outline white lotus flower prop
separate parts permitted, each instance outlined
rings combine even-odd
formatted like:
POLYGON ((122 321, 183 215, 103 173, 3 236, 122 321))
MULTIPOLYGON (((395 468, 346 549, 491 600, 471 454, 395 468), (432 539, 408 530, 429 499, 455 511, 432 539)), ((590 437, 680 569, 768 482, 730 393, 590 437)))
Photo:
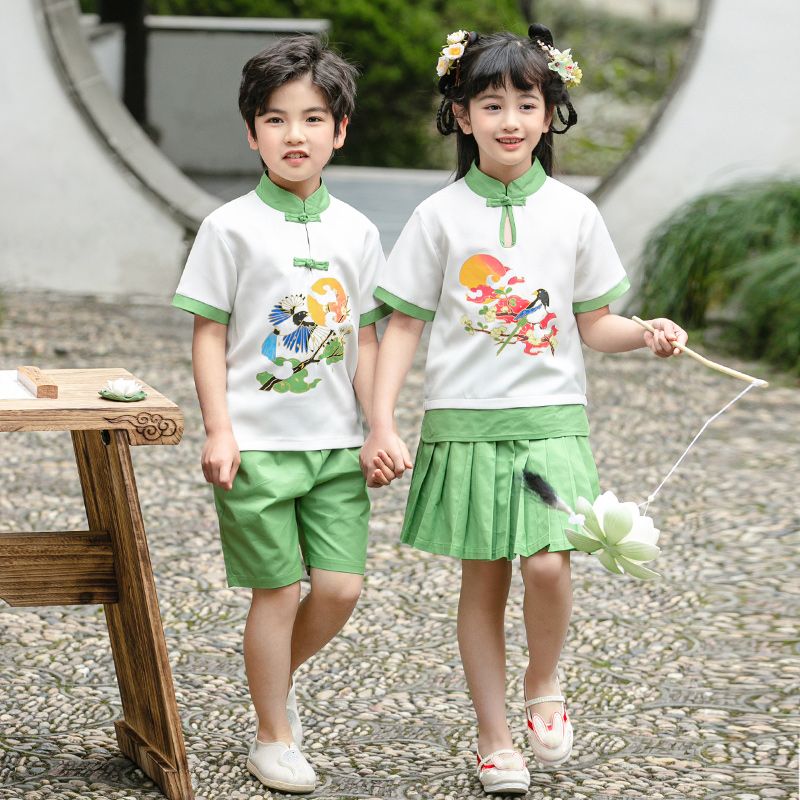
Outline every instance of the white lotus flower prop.
POLYGON ((607 491, 592 503, 580 496, 577 501, 577 513, 571 509, 539 475, 525 471, 524 476, 526 485, 547 505, 560 510, 569 515, 569 522, 577 526, 577 530, 566 529, 565 533, 571 544, 579 550, 596 555, 601 564, 609 571, 616 574, 626 573, 641 580, 651 580, 662 576, 643 565, 659 556, 660 550, 656 545, 660 533, 650 517, 641 515, 638 506, 631 502, 620 502, 612 492, 607 491))
POLYGON ((580 497, 576 500, 577 512, 570 515, 569 522, 579 527, 575 530, 566 529, 565 533, 571 544, 581 551, 596 555, 603 566, 610 572, 620 574, 624 572, 643 580, 650 580, 661 576, 643 564, 655 559, 661 551, 656 545, 660 533, 650 517, 641 515, 638 506, 632 502, 620 502, 612 492, 606 491, 591 504, 586 498, 580 497))
POLYGON ((133 402, 145 399, 147 395, 142 386, 138 381, 130 379, 119 378, 112 380, 108 380, 105 386, 98 392, 101 397, 110 400, 122 402, 133 402))

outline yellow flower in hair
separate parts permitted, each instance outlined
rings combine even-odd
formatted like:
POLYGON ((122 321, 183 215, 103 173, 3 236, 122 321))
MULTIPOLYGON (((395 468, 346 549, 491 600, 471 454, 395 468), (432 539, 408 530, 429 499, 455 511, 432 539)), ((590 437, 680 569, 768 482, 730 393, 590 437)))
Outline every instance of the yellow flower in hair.
POLYGON ((463 41, 467 35, 467 32, 463 30, 458 30, 448 35, 447 40, 447 44, 454 44, 459 43, 463 41))
POLYGON ((444 76, 449 71, 450 65, 450 60, 446 56, 442 55, 439 59, 437 63, 437 75, 440 77, 444 76))
POLYGON ((456 60, 462 56, 465 48, 463 43, 457 42, 459 43, 448 44, 442 51, 442 55, 446 57, 451 61, 456 60))

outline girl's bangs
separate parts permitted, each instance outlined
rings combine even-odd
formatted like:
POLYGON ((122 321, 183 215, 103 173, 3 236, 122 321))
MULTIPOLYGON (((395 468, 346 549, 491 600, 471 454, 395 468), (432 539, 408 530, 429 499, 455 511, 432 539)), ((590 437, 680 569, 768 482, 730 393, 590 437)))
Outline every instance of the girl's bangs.
POLYGON ((505 48, 488 48, 477 56, 476 62, 471 68, 468 84, 465 88, 467 97, 473 97, 483 92, 489 87, 497 89, 502 88, 508 80, 518 91, 530 91, 533 87, 542 91, 549 75, 546 65, 526 43, 521 44, 517 41, 511 41, 505 48))

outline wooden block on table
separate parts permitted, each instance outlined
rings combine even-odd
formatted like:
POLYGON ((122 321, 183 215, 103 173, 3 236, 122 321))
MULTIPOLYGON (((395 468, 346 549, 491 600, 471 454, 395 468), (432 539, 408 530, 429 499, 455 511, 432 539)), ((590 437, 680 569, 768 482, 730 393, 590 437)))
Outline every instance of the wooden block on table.
POLYGON ((58 386, 54 383, 38 368, 34 366, 21 366, 17 369, 19 382, 23 385, 37 398, 58 399, 58 386))

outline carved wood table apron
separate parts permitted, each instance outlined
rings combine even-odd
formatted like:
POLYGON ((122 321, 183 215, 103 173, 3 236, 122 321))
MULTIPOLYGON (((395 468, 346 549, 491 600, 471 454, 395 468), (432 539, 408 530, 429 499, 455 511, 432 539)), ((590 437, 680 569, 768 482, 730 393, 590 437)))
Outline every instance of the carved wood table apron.
POLYGON ((70 431, 83 493, 89 531, 0 533, 0 596, 12 606, 104 604, 124 718, 114 723, 120 750, 150 776, 170 800, 189 800, 193 797, 184 743, 132 464, 129 445, 177 445, 183 433, 183 416, 178 406, 144 383, 147 399, 134 403, 110 402, 97 395, 108 379, 135 377, 123 369, 47 370, 46 377, 58 386, 58 399, 0 399, 0 431, 70 431))

